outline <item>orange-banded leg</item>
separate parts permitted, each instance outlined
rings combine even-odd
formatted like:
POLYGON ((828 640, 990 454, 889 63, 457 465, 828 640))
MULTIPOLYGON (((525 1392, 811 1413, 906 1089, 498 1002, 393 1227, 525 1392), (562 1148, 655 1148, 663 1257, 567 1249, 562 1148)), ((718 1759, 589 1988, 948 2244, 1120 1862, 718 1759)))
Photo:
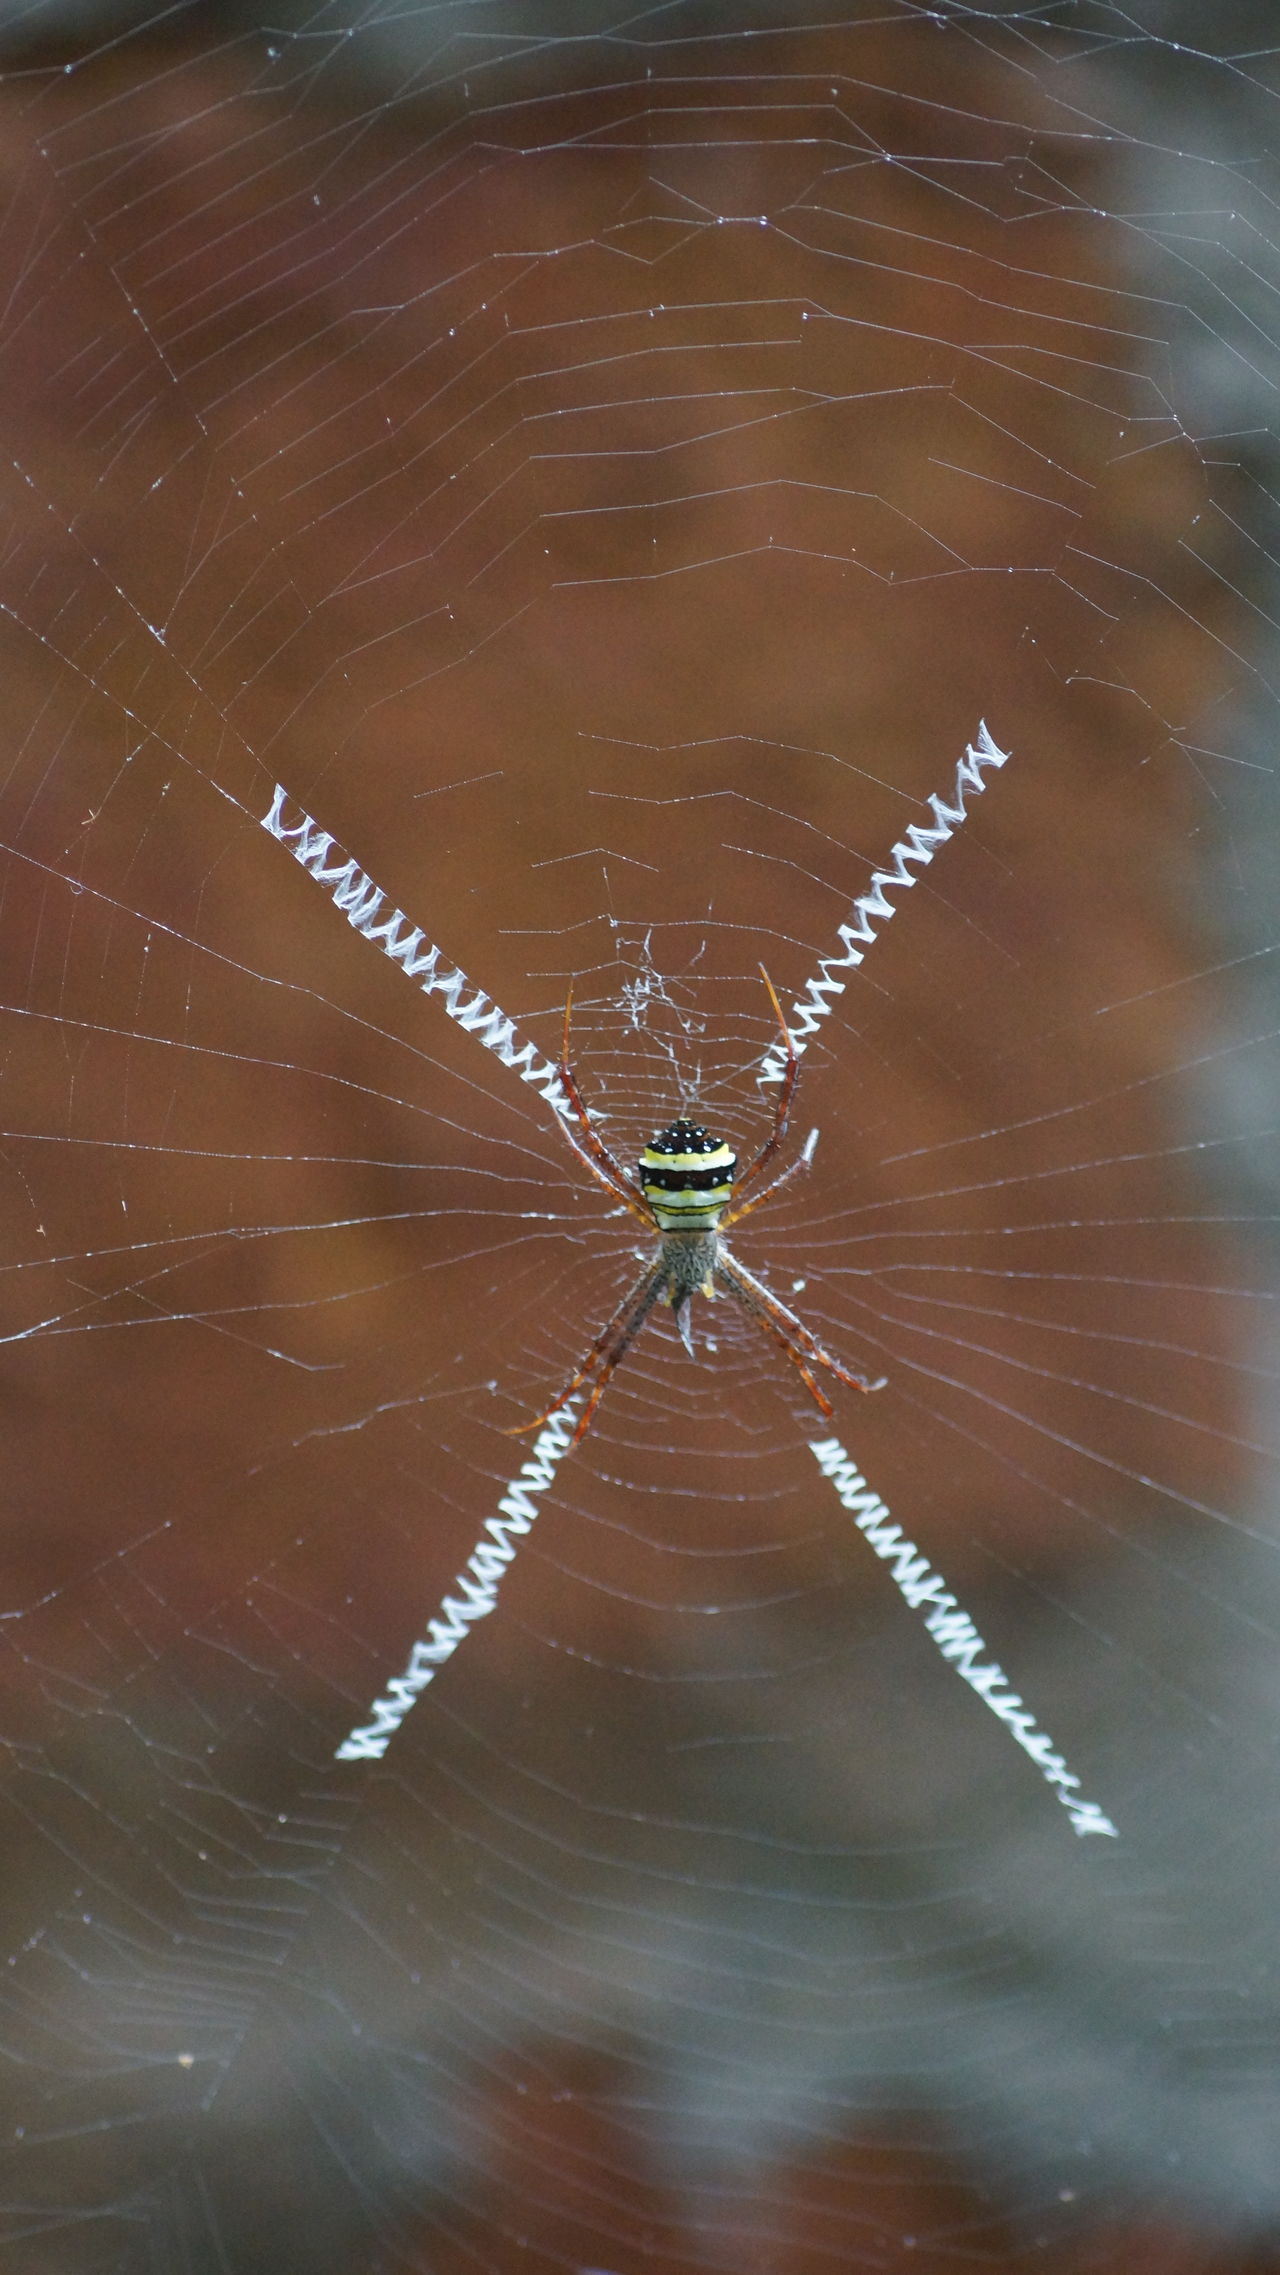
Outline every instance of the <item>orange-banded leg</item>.
POLYGON ((848 1368, 834 1358, 804 1324, 733 1257, 722 1250, 714 1275, 725 1291, 796 1367, 810 1394, 824 1416, 829 1417, 835 1412, 811 1371, 814 1364, 822 1367, 846 1385, 870 1392, 884 1388, 887 1378, 872 1379, 848 1368))
POLYGON ((616 1198, 652 1230, 656 1228, 656 1220, 637 1187, 594 1128, 577 1082, 570 1058, 570 1025, 573 987, 570 981, 565 1007, 561 1059, 555 1068, 582 1135, 577 1136, 560 1114, 556 1118, 574 1154, 616 1198))
POLYGON ((741 1206, 731 1208, 722 1220, 721 1229, 726 1230, 771 1198, 795 1176, 811 1165, 818 1134, 815 1128, 798 1156, 741 1206))
POLYGON ((584 1410, 578 1421, 570 1445, 576 1445, 585 1435, 609 1380, 661 1296, 670 1273, 666 1259, 660 1254, 629 1290, 594 1343, 587 1357, 570 1381, 544 1412, 528 1423, 503 1432, 512 1436, 534 1432, 565 1406, 581 1386, 600 1368, 584 1410))
MULTIPOLYGON (((785 1137, 791 1103, 798 1078, 799 1061, 774 987, 762 963, 759 968, 779 1026, 787 1054, 786 1070, 778 1094, 771 1133, 755 1158, 736 1182, 735 1195, 754 1181, 776 1154, 785 1137)), ((762 1192, 746 1206, 753 1207, 766 1196, 762 1192)), ((784 1173, 785 1178, 803 1163, 803 1158, 784 1173)), ((782 1180, 773 1180, 767 1191, 773 1191, 782 1180)), ((747 1209, 739 1207, 734 1210, 734 1216, 745 1214, 747 1209)))

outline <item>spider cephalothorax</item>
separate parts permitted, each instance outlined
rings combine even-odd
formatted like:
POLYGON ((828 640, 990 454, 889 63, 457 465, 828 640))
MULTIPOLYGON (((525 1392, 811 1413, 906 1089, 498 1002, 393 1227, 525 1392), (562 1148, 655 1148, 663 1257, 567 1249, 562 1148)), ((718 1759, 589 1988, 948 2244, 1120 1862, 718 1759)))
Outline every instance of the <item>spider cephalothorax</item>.
POLYGON ((687 1351, 693 1352, 689 1312, 694 1294, 729 1296, 791 1361, 824 1416, 834 1411, 811 1371, 818 1365, 848 1386, 870 1391, 884 1386, 834 1360, 808 1328, 733 1257, 721 1233, 771 1196, 812 1157, 816 1131, 795 1160, 746 1201, 740 1197, 782 1146, 798 1075, 798 1059, 768 974, 760 967, 786 1046, 786 1065, 769 1138, 741 1177, 732 1147, 683 1116, 655 1135, 638 1159, 638 1182, 630 1177, 595 1130, 578 1087, 569 1056, 571 996, 566 1003, 563 1048, 558 1074, 579 1129, 577 1136, 566 1121, 561 1124, 577 1157, 629 1210, 659 1236, 657 1250, 559 1396, 525 1430, 541 1427, 594 1375, 594 1381, 571 1443, 584 1436, 611 1376, 655 1305, 667 1300, 687 1351))

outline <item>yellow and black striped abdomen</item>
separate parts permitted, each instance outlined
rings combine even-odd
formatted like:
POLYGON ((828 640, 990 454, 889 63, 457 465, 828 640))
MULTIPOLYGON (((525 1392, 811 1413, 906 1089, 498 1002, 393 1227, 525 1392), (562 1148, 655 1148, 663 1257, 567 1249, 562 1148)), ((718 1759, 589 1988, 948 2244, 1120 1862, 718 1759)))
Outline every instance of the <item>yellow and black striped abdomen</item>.
POLYGON ((679 1119, 653 1138, 638 1160, 640 1186, 663 1232, 685 1229, 700 1231, 714 1230, 731 1198, 738 1160, 730 1147, 690 1121, 679 1119))

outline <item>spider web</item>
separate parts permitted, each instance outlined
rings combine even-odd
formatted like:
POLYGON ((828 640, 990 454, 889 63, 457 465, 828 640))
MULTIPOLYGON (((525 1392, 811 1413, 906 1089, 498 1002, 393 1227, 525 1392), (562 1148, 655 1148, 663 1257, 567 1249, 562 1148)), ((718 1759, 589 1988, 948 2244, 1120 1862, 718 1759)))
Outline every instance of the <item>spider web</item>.
POLYGON ((28 2270, 807 2275, 821 2267, 1194 2271, 1270 2264, 1276 2245, 1274 1319, 1274 61, 1261 12, 1141 10, 888 6, 813 24, 760 11, 318 13, 273 21, 100 17, 75 50, 47 16, 9 19, 0 394, 6 437, 2 1324, 8 1424, 5 2265, 28 2270), (622 1162, 685 1109, 749 1160, 769 1130, 780 1058, 763 964, 804 1047, 789 1147, 820 1131, 809 1169, 734 1234, 735 1251, 847 1365, 888 1381, 873 1399, 832 1385, 832 1417, 729 1304, 697 1303, 692 1361, 662 1310, 620 1366, 582 1444, 514 1438, 578 1366, 645 1249, 558 1130, 556 1064, 570 985, 575 1069, 600 1134, 622 1162), (1008 754, 955 798, 962 752, 1008 754), (450 1601, 430 1683, 405 1681, 450 1601))

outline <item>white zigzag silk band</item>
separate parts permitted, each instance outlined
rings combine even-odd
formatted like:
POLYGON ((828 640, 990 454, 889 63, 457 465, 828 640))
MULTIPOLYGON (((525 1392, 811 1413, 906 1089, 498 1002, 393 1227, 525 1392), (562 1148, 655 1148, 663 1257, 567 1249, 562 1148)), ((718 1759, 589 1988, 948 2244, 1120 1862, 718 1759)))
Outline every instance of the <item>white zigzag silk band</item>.
MULTIPOLYGON (((876 928, 894 915, 896 905, 885 898, 885 888, 908 888, 917 880, 905 867, 909 861, 922 870, 967 818, 966 795, 983 791, 982 769, 1004 767, 1010 754, 998 749, 984 721, 979 724, 977 742, 968 746, 958 766, 952 803, 948 805, 938 793, 928 799, 936 826, 911 825, 891 851, 888 867, 874 872, 869 890, 854 900, 848 920, 837 928, 843 952, 821 961, 817 975, 809 980, 806 997, 793 1004, 789 1027, 797 1056, 807 1048, 807 1038, 832 1008, 831 999, 845 992, 845 981, 834 975, 858 967, 864 959, 865 947, 876 939, 876 928)), ((763 1084, 781 1081, 788 1061, 779 1043, 775 1043, 766 1055, 758 1079, 763 1084)))
MULTIPOLYGON (((262 825, 326 891, 347 922, 428 992, 443 995, 446 1013, 542 1095, 563 1118, 572 1114, 555 1066, 530 1043, 519 1043, 514 1023, 397 908, 387 909, 385 893, 303 808, 292 823, 284 818, 288 793, 278 784, 262 825)), ((486 1523, 463 1572, 409 1655, 407 1667, 372 1705, 370 1722, 352 1730, 335 1752, 340 1760, 378 1759, 422 1692, 482 1617, 494 1609, 502 1577, 539 1512, 532 1495, 548 1491, 573 1434, 575 1401, 544 1425, 532 1453, 486 1523)), ((1078 1785, 996 1665, 977 1665, 986 1648, 969 1620, 888 1514, 835 1439, 813 1446, 815 1455, 879 1556, 893 1562, 895 1581, 912 1607, 933 1605, 927 1624, 939 1648, 1010 1730, 1064 1803, 1076 1832, 1114 1834, 1116 1829, 1096 1806, 1077 1800, 1078 1785)), ((936 827, 911 826, 838 930, 844 953, 822 962, 804 1000, 794 1006, 793 1044, 798 1054, 846 984, 834 974, 858 966, 879 925, 895 912, 884 891, 916 882, 905 863, 924 868, 966 818, 965 793, 983 790, 982 769, 1007 763, 983 722, 957 769, 953 803, 930 797, 936 827)), ((762 1064, 760 1081, 779 1081, 786 1067, 785 1052, 775 1043, 762 1064)))
POLYGON ((576 1425, 576 1399, 542 1428, 531 1455, 498 1504, 499 1513, 487 1519, 470 1558, 453 1585, 456 1592, 445 1596, 437 1616, 428 1622, 426 1637, 414 1642, 404 1674, 389 1682, 386 1693, 372 1704, 370 1722, 354 1729, 336 1750, 336 1760, 379 1759, 418 1697, 469 1634, 473 1624, 494 1610, 501 1579, 517 1554, 516 1542, 528 1535, 539 1512, 533 1495, 549 1490, 576 1425))
POLYGON ((1072 1774, 1046 1734, 1040 1731, 999 1664, 986 1660, 986 1645, 943 1581, 890 1516, 890 1512, 858 1470, 838 1440, 810 1441, 810 1450, 876 1554, 890 1565, 895 1583, 912 1610, 928 1609, 925 1626, 941 1653, 1005 1726, 1018 1744, 1028 1754, 1067 1811, 1076 1834, 1118 1837, 1117 1828, 1095 1804, 1078 1799, 1080 1780, 1072 1774))
POLYGON ((571 1113, 555 1067, 530 1042, 518 1043, 514 1023, 459 969, 444 961, 440 950, 399 909, 387 909, 385 893, 301 807, 297 823, 288 824, 283 816, 288 794, 277 784, 269 812, 261 825, 283 845, 327 893, 352 927, 393 961, 428 994, 442 994, 447 1014, 534 1088, 565 1118, 571 1113))

